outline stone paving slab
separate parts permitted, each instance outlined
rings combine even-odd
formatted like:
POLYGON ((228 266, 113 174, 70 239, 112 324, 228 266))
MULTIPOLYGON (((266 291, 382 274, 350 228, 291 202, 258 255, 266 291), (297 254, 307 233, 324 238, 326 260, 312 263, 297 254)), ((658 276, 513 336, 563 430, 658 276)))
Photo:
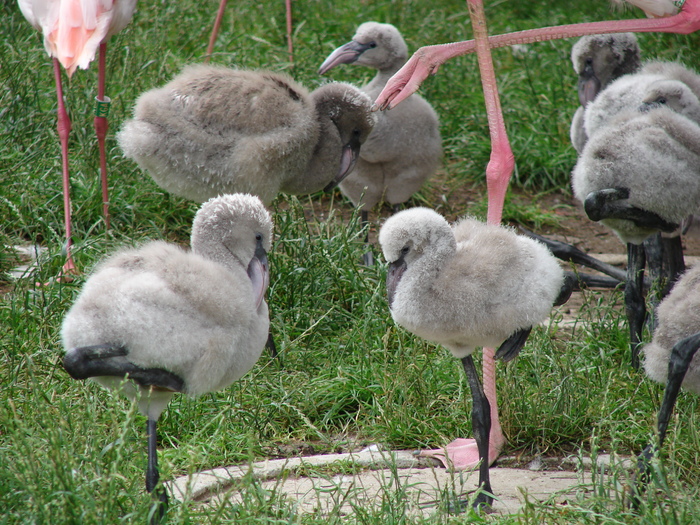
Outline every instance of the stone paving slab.
MULTIPOLYGON (((429 515, 447 500, 463 498, 465 494, 471 494, 477 489, 478 473, 474 471, 450 472, 431 459, 417 457, 413 451, 382 452, 375 449, 355 453, 337 454, 270 460, 247 465, 218 468, 179 478, 166 485, 174 499, 199 501, 203 504, 219 502, 221 498, 230 498, 234 503, 241 500, 236 488, 244 477, 249 476, 259 481, 262 488, 284 494, 296 502, 299 513, 322 512, 353 513, 353 506, 379 505, 396 492, 403 492, 409 513, 429 515)), ((525 502, 525 493, 529 499, 560 504, 591 488, 585 484, 591 480, 584 470, 566 470, 560 467, 547 470, 532 470, 542 468, 542 462, 533 462, 530 468, 492 467, 490 471, 492 486, 496 498, 492 511, 503 514, 517 513, 525 502)), ((558 462, 559 465, 580 466, 580 461, 570 458, 558 462)), ((611 458, 601 455, 597 460, 604 465, 611 458)))

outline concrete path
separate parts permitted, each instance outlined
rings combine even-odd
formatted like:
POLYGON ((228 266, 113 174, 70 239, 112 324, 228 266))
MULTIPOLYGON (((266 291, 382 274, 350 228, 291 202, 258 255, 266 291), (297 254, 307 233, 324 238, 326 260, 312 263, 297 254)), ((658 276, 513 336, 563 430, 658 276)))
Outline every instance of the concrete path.
MULTIPOLYGON (((240 467, 236 466, 215 469, 179 478, 167 486, 174 499, 200 501, 203 505, 226 497, 235 502, 241 497, 233 487, 240 487, 239 481, 248 476, 258 480, 263 488, 285 494, 297 504, 300 513, 316 512, 341 514, 354 512, 353 507, 365 508, 401 498, 409 513, 428 515, 449 501, 458 501, 477 489, 478 473, 470 471, 451 473, 431 459, 417 457, 412 451, 381 452, 373 447, 362 452, 270 460, 240 467)), ((529 467, 519 468, 496 466, 491 468, 492 487, 496 497, 493 507, 494 512, 505 514, 516 514, 525 502, 525 493, 530 500, 549 501, 556 505, 576 497, 576 494, 591 489, 586 484, 590 478, 577 459, 567 458, 553 462, 534 461, 529 467)), ((609 457, 599 456, 599 463, 609 462, 609 457)), ((499 461, 506 466, 509 462, 508 458, 499 461)))

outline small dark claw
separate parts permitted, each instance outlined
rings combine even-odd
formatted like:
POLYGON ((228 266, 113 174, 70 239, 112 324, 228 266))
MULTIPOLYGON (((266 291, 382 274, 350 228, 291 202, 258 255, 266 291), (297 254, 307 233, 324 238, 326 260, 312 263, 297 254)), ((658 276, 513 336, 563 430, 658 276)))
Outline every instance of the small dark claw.
POLYGON ((650 444, 642 452, 637 459, 637 467, 636 472, 632 475, 631 484, 629 488, 629 506, 635 511, 639 509, 641 502, 641 496, 644 492, 649 481, 651 473, 651 461, 656 453, 656 447, 650 444))
POLYGON ((531 326, 527 328, 518 330, 502 343, 496 352, 495 357, 502 360, 504 362, 508 362, 515 358, 521 351, 532 329, 531 326))
POLYGON ((472 505, 476 511, 482 511, 486 513, 491 513, 492 511, 491 507, 494 499, 493 495, 484 489, 479 492, 472 505))
POLYGON ((493 500, 493 495, 485 493, 484 491, 479 491, 476 497, 471 503, 469 499, 461 499, 454 501, 448 501, 446 506, 448 514, 463 514, 471 509, 478 514, 489 514, 495 511, 491 508, 491 503, 493 500))

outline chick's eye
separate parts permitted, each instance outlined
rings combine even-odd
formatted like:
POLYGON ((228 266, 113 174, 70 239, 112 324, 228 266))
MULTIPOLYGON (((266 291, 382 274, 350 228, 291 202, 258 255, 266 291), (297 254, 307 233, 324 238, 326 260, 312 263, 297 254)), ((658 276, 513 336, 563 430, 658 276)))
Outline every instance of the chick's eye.
POLYGON ((255 235, 256 241, 262 241, 263 239, 263 235, 259 233, 256 233, 256 237, 255 235))
POLYGON ((657 99, 657 103, 661 104, 665 104, 667 103, 667 99, 664 97, 660 97, 657 99))
POLYGON ((377 46, 376 42, 370 42, 369 44, 369 48, 376 48, 377 46))
POLYGON ((410 251, 410 250, 409 246, 404 246, 401 250, 401 255, 404 256, 410 251))

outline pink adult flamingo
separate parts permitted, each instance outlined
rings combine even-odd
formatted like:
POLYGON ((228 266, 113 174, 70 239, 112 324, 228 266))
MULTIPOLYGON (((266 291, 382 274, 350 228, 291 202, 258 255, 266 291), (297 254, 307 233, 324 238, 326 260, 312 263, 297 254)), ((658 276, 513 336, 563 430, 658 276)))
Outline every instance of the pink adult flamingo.
MULTIPOLYGON (((595 34, 622 32, 664 32, 688 34, 700 29, 700 0, 689 0, 678 2, 671 0, 629 0, 635 5, 642 8, 648 16, 663 17, 642 19, 575 24, 522 31, 489 37, 487 33, 486 20, 483 8, 483 0, 467 0, 474 34, 474 40, 420 48, 386 85, 374 103, 378 109, 390 109, 412 94, 429 75, 435 74, 443 63, 453 57, 476 52, 482 80, 492 145, 492 152, 486 171, 488 198, 487 222, 492 223, 501 223, 505 193, 513 170, 514 160, 506 132, 500 105, 490 49, 509 45, 530 43, 595 34), (677 12, 679 3, 682 9, 677 12)), ((454 464, 459 464, 464 468, 481 462, 480 483, 488 482, 488 470, 484 476, 483 463, 495 461, 505 441, 499 424, 496 398, 494 350, 484 348, 483 369, 484 390, 490 406, 491 422, 488 444, 465 440, 459 440, 447 446, 444 451, 432 451, 446 453, 454 464)))
MULTIPOLYGON (((207 49, 205 61, 208 62, 212 54, 216 40, 227 4, 227 0, 220 0, 219 6, 207 49)), ((286 14, 286 19, 287 41, 289 63, 293 62, 293 45, 292 32, 293 28, 292 21, 292 17, 291 0, 285 0, 286 14)))
POLYGON ((66 68, 69 79, 78 67, 86 70, 99 48, 98 96, 94 122, 99 147, 104 217, 107 228, 109 228, 109 206, 105 146, 105 139, 108 128, 107 119, 110 99, 105 96, 105 65, 106 43, 110 36, 122 30, 130 22, 137 0, 18 0, 21 12, 36 29, 42 32, 46 51, 53 60, 58 102, 58 133, 62 150, 64 214, 67 259, 62 271, 63 275, 77 272, 72 256, 72 237, 68 145, 71 123, 64 104, 60 66, 66 68))

